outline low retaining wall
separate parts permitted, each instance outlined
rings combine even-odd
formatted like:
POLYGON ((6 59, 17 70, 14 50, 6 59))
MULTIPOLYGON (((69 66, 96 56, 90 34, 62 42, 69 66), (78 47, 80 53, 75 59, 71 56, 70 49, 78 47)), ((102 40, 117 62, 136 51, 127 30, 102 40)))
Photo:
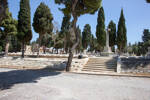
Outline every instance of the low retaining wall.
POLYGON ((140 57, 131 57, 127 58, 123 57, 118 57, 117 66, 117 73, 150 73, 150 59, 148 59, 140 57))
MULTIPOLYGON (((67 58, 28 58, 12 57, 1 57, 0 60, 0 68, 4 68, 19 69, 41 69, 50 68, 52 70, 64 71, 66 67, 67 62, 67 58)), ((75 58, 74 58, 72 62, 71 69, 72 72, 77 72, 81 70, 84 65, 88 60, 88 58, 79 59, 75 58)))
MULTIPOLYGON (((68 58, 69 55, 67 54, 40 54, 38 58, 68 58)), ((25 54, 26 58, 27 57, 37 58, 37 54, 36 53, 34 54, 25 54)), ((8 53, 8 56, 13 56, 11 57, 16 56, 21 56, 21 53, 8 53)), ((78 58, 79 55, 74 55, 74 58, 78 58)), ((84 58, 85 58, 89 57, 86 55, 81 56, 84 58)))

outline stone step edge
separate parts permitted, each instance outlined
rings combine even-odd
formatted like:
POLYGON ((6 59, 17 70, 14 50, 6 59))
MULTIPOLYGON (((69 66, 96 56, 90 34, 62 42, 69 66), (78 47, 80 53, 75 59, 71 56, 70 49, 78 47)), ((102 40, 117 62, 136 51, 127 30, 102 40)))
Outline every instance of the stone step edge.
POLYGON ((25 66, 19 66, 7 65, 0 65, 0 68, 4 68, 13 69, 18 69, 27 70, 31 70, 34 69, 32 70, 38 69, 42 69, 47 67, 33 67, 27 66, 29 67, 25 66))
POLYGON ((86 72, 80 71, 82 72, 62 72, 65 73, 71 73, 75 74, 88 75, 95 75, 99 76, 97 75, 102 76, 111 76, 124 77, 131 77, 144 78, 150 78, 150 74, 144 74, 140 75, 129 73, 119 73, 115 72, 111 73, 104 73, 100 72, 102 73, 96 72, 86 72))

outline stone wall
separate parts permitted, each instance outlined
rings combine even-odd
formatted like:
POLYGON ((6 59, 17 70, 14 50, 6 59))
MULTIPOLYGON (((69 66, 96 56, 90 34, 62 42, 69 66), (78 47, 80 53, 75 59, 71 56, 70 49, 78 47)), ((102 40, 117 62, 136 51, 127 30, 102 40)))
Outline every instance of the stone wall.
MULTIPOLYGON (((19 69, 44 69, 49 68, 51 70, 64 71, 66 67, 67 61, 69 59, 65 58, 34 58, 26 57, 28 58, 12 57, 1 57, 0 60, 0 68, 4 68, 19 69)), ((88 58, 79 59, 75 58, 74 58, 72 62, 72 64, 71 71, 74 72, 80 71, 84 65, 85 65, 88 60, 88 58)))
MULTIPOLYGON (((39 58, 68 58, 69 54, 41 54, 40 53, 39 58)), ((8 57, 9 56, 15 57, 13 56, 17 57, 15 56, 21 56, 22 53, 20 52, 16 53, 8 53, 8 57)), ((28 54, 30 53, 25 53, 26 58, 27 57, 31 57, 36 58, 37 56, 37 54, 31 54, 33 53, 28 54)), ((81 56, 84 58, 88 58, 88 56, 86 55, 81 56)), ((79 55, 74 55, 74 58, 78 58, 79 55)))
POLYGON ((118 59, 117 70, 118 73, 150 73, 150 59, 145 58, 141 57, 128 57, 130 58, 120 57, 122 58, 118 59))

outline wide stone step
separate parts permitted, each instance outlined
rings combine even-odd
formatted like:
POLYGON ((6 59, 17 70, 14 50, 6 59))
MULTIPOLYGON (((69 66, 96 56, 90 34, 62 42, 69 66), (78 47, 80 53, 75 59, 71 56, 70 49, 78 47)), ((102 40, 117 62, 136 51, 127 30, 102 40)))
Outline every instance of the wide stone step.
POLYGON ((88 67, 86 67, 82 69, 89 69, 100 70, 104 69, 105 70, 115 70, 117 68, 112 68, 100 67, 96 67, 92 68, 88 67))
POLYGON ((86 68, 114 68, 115 70, 116 66, 93 66, 87 65, 83 67, 86 68))
POLYGON ((90 60, 114 60, 116 59, 110 58, 90 58, 90 60))
POLYGON ((115 72, 115 70, 83 70, 81 71, 92 72, 115 72))
POLYGON ((115 62, 117 60, 89 60, 89 62, 115 62))
POLYGON ((82 69, 112 69, 113 70, 117 68, 113 68, 101 67, 85 67, 82 69))
POLYGON ((90 60, 115 60, 112 58, 90 58, 90 60))
POLYGON ((87 61, 90 62, 117 62, 115 61, 87 61))
POLYGON ((111 67, 112 66, 116 66, 118 64, 87 64, 84 66, 107 66, 111 67))
POLYGON ((84 72, 100 72, 101 73, 106 72, 110 73, 110 72, 114 73, 116 70, 116 68, 117 64, 116 59, 108 58, 109 59, 105 58, 90 58, 89 60, 82 70, 84 72))
POLYGON ((94 66, 101 65, 107 65, 105 66, 109 65, 107 66, 113 65, 111 66, 116 65, 118 64, 114 63, 88 63, 85 65, 96 65, 94 66))
POLYGON ((116 61, 110 62, 105 61, 107 62, 100 62, 102 61, 98 62, 99 61, 95 62, 89 62, 89 61, 86 63, 118 63, 116 61))

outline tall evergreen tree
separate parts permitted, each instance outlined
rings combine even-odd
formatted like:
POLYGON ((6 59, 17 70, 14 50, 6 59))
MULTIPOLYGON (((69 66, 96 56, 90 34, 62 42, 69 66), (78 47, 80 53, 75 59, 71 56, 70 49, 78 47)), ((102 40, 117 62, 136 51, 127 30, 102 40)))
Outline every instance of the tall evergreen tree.
POLYGON ((142 38, 143 42, 148 42, 150 39, 150 34, 149 29, 144 29, 142 38))
POLYGON ((150 0, 146 0, 148 4, 149 2, 150 4, 150 0))
POLYGON ((93 51, 96 49, 96 39, 93 34, 91 34, 90 45, 90 49, 88 50, 93 51))
POLYGON ((66 50, 66 54, 68 52, 69 44, 70 42, 68 38, 69 30, 71 25, 70 18, 71 20, 71 15, 69 14, 64 14, 63 20, 62 23, 60 35, 61 39, 61 41, 63 41, 65 52, 66 50))
POLYGON ((87 49, 90 43, 91 37, 91 26, 88 24, 87 23, 84 27, 84 29, 82 33, 82 41, 83 49, 87 49))
POLYGON ((12 35, 18 34, 17 33, 17 21, 12 18, 12 14, 10 13, 8 7, 6 10, 6 15, 2 22, 1 26, 4 28, 3 33, 5 34, 3 34, 5 37, 6 42, 5 40, 6 43, 5 48, 5 56, 9 55, 8 54, 9 47, 10 37, 12 35))
POLYGON ((0 48, 1 50, 0 51, 3 51, 5 47, 5 36, 1 26, 0 28, 0 48))
POLYGON ((24 49, 26 48, 24 48, 27 43, 29 43, 32 38, 31 22, 30 9, 30 7, 29 0, 21 0, 20 3, 20 9, 18 17, 18 32, 17 36, 19 41, 21 41, 22 45, 22 57, 24 57, 24 49))
POLYGON ((21 48, 21 43, 22 42, 18 41, 18 39, 16 35, 11 35, 10 38, 10 43, 9 52, 20 52, 21 48))
POLYGON ((66 71, 70 71, 70 69, 73 57, 73 53, 76 48, 78 45, 80 40, 79 37, 79 32, 78 34, 76 24, 79 16, 87 13, 93 14, 100 8, 101 4, 101 1, 103 0, 55 0, 55 3, 59 4, 63 4, 64 6, 65 7, 60 10, 64 12, 63 13, 71 14, 73 16, 72 27, 72 33, 69 34, 75 34, 76 38, 76 42, 73 45, 69 51, 69 55, 67 64, 66 69, 66 71))
POLYGON ((77 53, 79 53, 83 50, 82 41, 82 36, 80 27, 78 25, 77 30, 79 34, 79 38, 80 40, 78 45, 76 49, 77 49, 77 53))
MULTIPOLYGON (((50 35, 53 29, 53 24, 52 23, 53 17, 49 8, 49 7, 42 2, 41 4, 40 2, 40 4, 36 10, 35 15, 34 13, 33 23, 33 27, 36 33, 37 32, 39 35, 39 47, 40 49, 41 43, 41 39, 42 39, 44 34, 49 33, 50 35)), ((38 51, 38 56, 39 54, 39 50, 38 51)))
POLYGON ((6 17, 6 10, 8 7, 8 5, 7 0, 0 0, 0 23, 1 25, 1 21, 6 17))
POLYGON ((96 35, 99 46, 101 49, 102 51, 104 47, 106 42, 106 37, 105 24, 105 18, 104 11, 103 7, 101 7, 98 13, 97 23, 96 30, 96 35))
POLYGON ((46 47, 51 47, 52 37, 52 35, 47 33, 45 34, 44 34, 42 39, 41 40, 41 44, 43 47, 44 55, 46 52, 46 47))
POLYGON ((64 45, 63 46, 64 40, 65 39, 61 37, 62 35, 62 33, 58 31, 57 31, 55 35, 54 46, 54 48, 58 50, 58 49, 62 49, 64 45))
POLYGON ((126 28, 125 19, 123 12, 123 8, 121 11, 121 13, 118 25, 117 38, 117 45, 120 52, 124 52, 125 49, 127 45, 127 35, 126 37, 127 32, 126 28))
POLYGON ((112 47, 113 48, 116 43, 116 24, 111 20, 108 27, 110 29, 109 34, 109 43, 110 47, 112 47))

